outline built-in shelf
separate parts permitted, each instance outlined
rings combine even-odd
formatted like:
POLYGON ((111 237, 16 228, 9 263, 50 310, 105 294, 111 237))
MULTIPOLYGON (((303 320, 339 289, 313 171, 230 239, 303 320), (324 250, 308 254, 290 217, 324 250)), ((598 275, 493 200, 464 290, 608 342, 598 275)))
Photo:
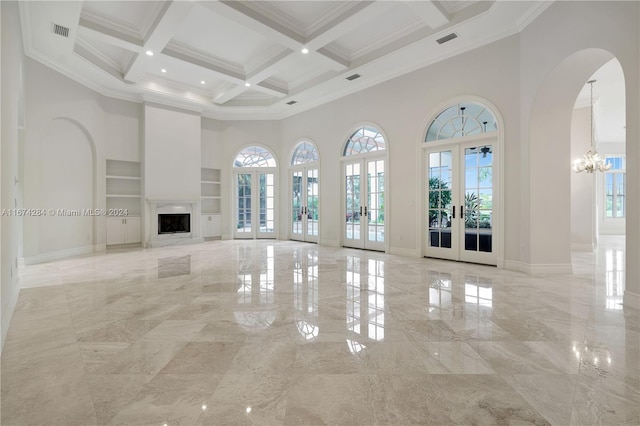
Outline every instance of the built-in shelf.
MULTIPOLYGON (((121 232, 120 230, 114 231, 115 228, 125 226, 124 223, 128 227, 126 239, 119 241, 134 242, 139 242, 141 239, 140 215, 141 217, 141 186, 142 182, 141 173, 141 166, 139 162, 107 159, 106 162, 106 174, 105 178, 106 186, 106 206, 108 215, 120 216, 108 218, 108 234, 112 236, 121 232)), ((108 244, 116 244, 115 241, 120 239, 108 238, 108 244)))
POLYGON ((206 215, 219 215, 221 211, 221 169, 205 168, 201 168, 201 214, 206 215))
POLYGON ((107 175, 106 178, 109 179, 128 180, 141 180, 141 177, 137 176, 123 176, 107 175))

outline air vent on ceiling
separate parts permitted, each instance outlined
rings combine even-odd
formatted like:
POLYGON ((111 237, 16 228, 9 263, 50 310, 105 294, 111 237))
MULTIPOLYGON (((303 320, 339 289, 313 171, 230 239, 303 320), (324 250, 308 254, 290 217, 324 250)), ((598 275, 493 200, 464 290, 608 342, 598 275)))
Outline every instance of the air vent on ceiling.
POLYGON ((289 105, 293 105, 297 103, 297 101, 293 100, 290 101, 285 104, 289 105))
POLYGON ((348 80, 351 81, 361 77, 359 74, 354 74, 345 78, 348 80))
POLYGON ((55 34, 68 38, 69 36, 69 28, 53 23, 52 26, 52 32, 55 34))
POLYGON ((436 40, 438 42, 436 43, 442 44, 454 39, 458 37, 456 33, 452 33, 450 34, 445 36, 441 38, 436 40))

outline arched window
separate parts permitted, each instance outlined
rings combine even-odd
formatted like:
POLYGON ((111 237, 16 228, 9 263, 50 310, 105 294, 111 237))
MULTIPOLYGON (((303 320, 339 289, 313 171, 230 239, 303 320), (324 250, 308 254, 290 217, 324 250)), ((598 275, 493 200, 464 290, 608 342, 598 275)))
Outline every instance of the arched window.
POLYGON ((251 146, 242 150, 236 157, 234 161, 234 167, 276 167, 277 165, 275 159, 270 151, 264 148, 257 146, 251 146))
POLYGON ((466 102, 453 105, 446 109, 437 116, 430 125, 426 135, 425 142, 450 139, 465 136, 489 132, 497 131, 497 122, 493 114, 484 106, 476 103, 466 102))
POLYGON ((308 141, 303 141, 298 143, 294 150, 291 161, 291 166, 299 165, 307 163, 315 162, 319 160, 319 155, 316 146, 312 142, 308 141))
POLYGON ((348 139, 345 145, 343 155, 345 156, 356 155, 371 152, 379 151, 387 149, 384 137, 377 129, 370 127, 364 126, 355 131, 348 139))

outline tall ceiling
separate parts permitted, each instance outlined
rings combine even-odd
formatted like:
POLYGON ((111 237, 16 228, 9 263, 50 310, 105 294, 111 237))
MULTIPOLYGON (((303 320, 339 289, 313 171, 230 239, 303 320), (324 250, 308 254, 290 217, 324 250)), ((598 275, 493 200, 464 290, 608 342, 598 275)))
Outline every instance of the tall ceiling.
POLYGON ((283 118, 425 66, 519 32, 551 3, 546 1, 484 1, 466 0, 428 1, 220 1, 37 1, 19 2, 26 55, 107 96, 136 101, 148 101, 197 111, 208 117, 223 119, 254 119, 283 118), (458 36, 442 44, 438 40, 452 34, 458 36))

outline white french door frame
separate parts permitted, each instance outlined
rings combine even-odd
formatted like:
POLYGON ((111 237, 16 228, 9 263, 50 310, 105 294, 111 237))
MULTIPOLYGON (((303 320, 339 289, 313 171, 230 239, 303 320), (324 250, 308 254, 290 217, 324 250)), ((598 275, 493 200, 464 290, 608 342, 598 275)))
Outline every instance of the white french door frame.
POLYGON ((341 225, 340 230, 341 234, 340 239, 340 246, 387 252, 388 252, 389 242, 388 226, 389 218, 390 195, 388 190, 390 181, 389 164, 387 150, 341 157, 341 178, 340 182, 341 188, 340 219, 341 225), (368 186, 367 171, 367 165, 372 162, 381 160, 384 162, 384 189, 382 193, 384 197, 384 223, 383 228, 384 240, 381 242, 369 240, 368 219, 364 229, 360 229, 360 236, 359 240, 347 238, 347 219, 345 215, 347 211, 346 200, 346 168, 348 164, 360 164, 360 205, 363 209, 362 215, 368 218, 368 215, 364 215, 365 207, 368 214, 371 207, 367 205, 368 186))
POLYGON ((289 202, 288 206, 289 212, 289 231, 290 239, 300 241, 317 243, 319 239, 320 217, 320 207, 321 203, 320 196, 320 166, 316 162, 306 164, 289 168, 289 202), (302 195, 301 225, 302 232, 298 233, 294 232, 293 209, 293 183, 295 173, 302 173, 301 190, 305 191, 302 195), (316 171, 318 183, 317 184, 317 205, 315 211, 313 209, 309 210, 308 201, 309 196, 308 189, 308 183, 309 171, 316 171), (316 216, 315 225, 315 235, 309 234, 309 215, 316 216))
POLYGON ((233 201, 231 206, 233 222, 233 230, 232 234, 234 239, 273 239, 277 238, 278 219, 278 203, 279 197, 278 172, 278 168, 256 167, 247 167, 243 168, 234 168, 233 172, 232 187, 232 193, 233 201), (251 177, 251 212, 250 216, 251 222, 251 227, 249 231, 245 232, 238 232, 238 175, 249 174, 251 177), (269 174, 273 176, 273 215, 272 219, 273 225, 272 232, 260 230, 260 185, 259 180, 261 174, 269 174))
MULTIPOLYGON (((426 142, 422 141, 419 163, 421 172, 420 195, 418 199, 422 200, 420 204, 419 224, 420 230, 420 248, 422 257, 440 257, 445 259, 476 262, 459 254, 464 251, 464 247, 460 247, 460 240, 454 242, 457 252, 452 252, 448 255, 444 253, 436 256, 427 253, 428 237, 428 228, 429 224, 427 219, 429 214, 428 197, 429 189, 427 183, 429 179, 427 167, 427 151, 433 151, 458 150, 463 153, 466 147, 487 144, 493 145, 493 183, 492 236, 492 250, 495 254, 495 260, 485 262, 480 258, 477 262, 495 265, 499 268, 504 268, 504 162, 503 149, 504 143, 501 131, 485 133, 452 139, 426 142)), ((457 200, 456 220, 460 221, 460 200, 457 200)), ((464 203, 464 185, 460 183, 462 203, 464 203)), ((462 172, 459 172, 455 179, 461 179, 462 172)), ((464 153, 460 156, 464 159, 464 153)), ((464 227, 461 232, 464 234, 464 227)))

